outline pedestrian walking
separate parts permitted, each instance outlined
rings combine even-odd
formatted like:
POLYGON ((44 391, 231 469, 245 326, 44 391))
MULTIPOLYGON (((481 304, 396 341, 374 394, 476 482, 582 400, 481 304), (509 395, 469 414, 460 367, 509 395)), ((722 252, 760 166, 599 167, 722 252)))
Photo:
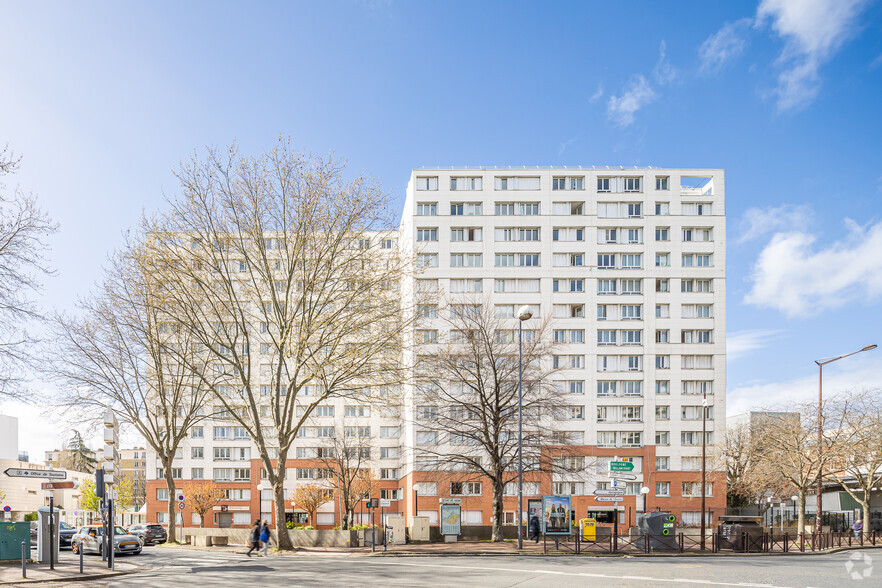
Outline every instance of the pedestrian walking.
POLYGON ((250 548, 246 554, 246 555, 250 557, 252 551, 257 550, 259 553, 260 547, 260 543, 261 527, 259 519, 258 521, 255 521, 249 535, 249 540, 251 544, 250 548))
POLYGON ((853 523, 852 527, 854 534, 855 540, 860 540, 860 536, 863 528, 862 520, 857 520, 853 523))
POLYGON ((264 520, 262 529, 260 535, 260 539, 263 549, 264 556, 268 556, 268 549, 271 538, 270 533, 268 526, 268 522, 264 520))
POLYGON ((540 528, 540 521, 538 516, 535 513, 530 520, 531 537, 530 538, 535 540, 535 544, 539 542, 540 528))

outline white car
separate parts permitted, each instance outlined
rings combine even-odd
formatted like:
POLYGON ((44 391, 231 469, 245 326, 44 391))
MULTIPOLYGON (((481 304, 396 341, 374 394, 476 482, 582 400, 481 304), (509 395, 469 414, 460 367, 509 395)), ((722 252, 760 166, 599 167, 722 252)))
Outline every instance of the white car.
MULTIPOLYGON (((93 553, 102 554, 103 550, 103 526, 99 525, 83 526, 79 530, 72 538, 72 549, 74 554, 78 554, 81 547, 84 553, 93 553)), ((125 553, 136 554, 140 554, 142 550, 142 545, 138 537, 130 534, 121 526, 114 526, 114 553, 119 554, 125 553)))

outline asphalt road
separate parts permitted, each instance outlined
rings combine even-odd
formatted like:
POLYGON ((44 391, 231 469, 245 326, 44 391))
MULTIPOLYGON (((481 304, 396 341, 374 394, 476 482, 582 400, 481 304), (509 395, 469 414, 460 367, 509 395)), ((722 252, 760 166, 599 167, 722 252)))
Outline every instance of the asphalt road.
POLYGON ((248 557, 238 554, 147 548, 141 556, 130 557, 144 569, 138 573, 91 584, 105 586, 148 586, 157 587, 194 585, 203 586, 285 585, 312 586, 452 586, 458 588, 469 586, 600 586, 608 587, 700 586, 809 587, 882 586, 882 550, 852 551, 829 555, 676 557, 654 558, 596 558, 581 556, 549 557, 521 556, 387 557, 293 556, 248 557))

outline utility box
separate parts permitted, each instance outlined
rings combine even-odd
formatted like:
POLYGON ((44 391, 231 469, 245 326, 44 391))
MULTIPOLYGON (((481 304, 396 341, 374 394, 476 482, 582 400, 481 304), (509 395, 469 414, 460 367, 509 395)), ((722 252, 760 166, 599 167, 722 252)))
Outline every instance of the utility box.
POLYGON ((404 516, 393 516, 391 517, 387 517, 386 521, 387 543, 391 545, 402 545, 406 544, 406 520, 404 516))
MULTIPOLYGON (((38 508, 37 513, 38 517, 37 526, 37 561, 41 563, 49 562, 50 552, 50 537, 49 520, 50 508, 45 506, 38 508)), ((58 562, 59 540, 59 517, 60 509, 54 508, 54 528, 55 526, 52 548, 54 561, 58 562)))
POLYGON ((638 527, 641 533, 649 536, 649 544, 651 550, 677 550, 679 547, 676 535, 676 517, 667 512, 657 511, 643 515, 638 522, 638 527))
POLYGON ((736 551, 762 551, 762 543, 763 529, 760 518, 756 517, 736 516, 723 516, 719 518, 720 524, 717 531, 718 535, 718 544, 720 549, 730 549, 736 551))
POLYGON ((24 540, 26 544, 26 557, 30 559, 30 523, 26 521, 24 522, 8 522, 0 524, 0 561, 5 560, 21 560, 21 544, 24 540))
POLYGON ((429 542, 429 517, 419 516, 412 516, 409 529, 410 538, 411 542, 429 542))
POLYGON ((591 518, 584 518, 579 521, 580 528, 583 541, 594 542, 597 540, 597 523, 595 519, 591 518))

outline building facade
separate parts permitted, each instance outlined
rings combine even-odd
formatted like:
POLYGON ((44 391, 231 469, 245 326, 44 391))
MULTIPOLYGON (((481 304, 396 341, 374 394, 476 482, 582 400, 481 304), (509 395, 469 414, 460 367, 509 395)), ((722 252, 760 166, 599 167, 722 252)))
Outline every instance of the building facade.
MULTIPOLYGON (((725 423, 725 187, 723 170, 626 168, 413 169, 407 190, 398 242, 401 252, 416 256, 421 272, 412 286, 424 293, 437 293, 439 304, 460 295, 478 296, 501 317, 512 317, 520 305, 529 305, 537 318, 551 318, 555 341, 555 384, 568 393, 566 417, 554 425, 566 437, 569 452, 582 458, 583 474, 528 476, 525 500, 552 494, 572 494, 577 517, 611 515, 611 503, 594 500, 594 489, 607 489, 606 464, 613 457, 631 457, 637 479, 626 484, 619 522, 633 524, 639 511, 660 509, 673 512, 684 525, 700 524, 702 420, 707 427, 706 443, 723 442, 725 423)), ((348 426, 364 432, 370 465, 380 480, 380 497, 391 499, 390 513, 426 516, 437 525, 439 500, 448 497, 461 499, 464 524, 491 524, 489 484, 422 469, 415 457, 419 454, 418 391, 406 387, 403 406, 383 411, 352 411, 342 399, 330 403, 314 425, 317 437, 348 426)), ((175 473, 184 487, 189 479, 213 479, 224 487, 227 498, 206 521, 207 526, 245 526, 258 517, 272 520, 268 489, 260 489, 260 464, 252 443, 234 423, 206 422, 192 431, 176 462, 175 473)), ((319 476, 314 438, 304 437, 292 450, 287 488, 319 476)), ((155 460, 148 451, 147 518, 164 522, 167 492, 155 460)), ((708 520, 725 513, 725 473, 709 472, 707 490, 708 520)), ((321 507, 316 523, 322 528, 340 524, 341 508, 336 501, 321 507)), ((515 523, 516 491, 510 484, 504 500, 505 522, 515 523)), ((430 317, 423 330, 444 331, 445 323, 430 317)), ((188 526, 199 522, 185 505, 181 520, 188 526)), ((303 516, 291 505, 291 521, 303 516)), ((423 352, 431 353, 431 337, 423 352)))

